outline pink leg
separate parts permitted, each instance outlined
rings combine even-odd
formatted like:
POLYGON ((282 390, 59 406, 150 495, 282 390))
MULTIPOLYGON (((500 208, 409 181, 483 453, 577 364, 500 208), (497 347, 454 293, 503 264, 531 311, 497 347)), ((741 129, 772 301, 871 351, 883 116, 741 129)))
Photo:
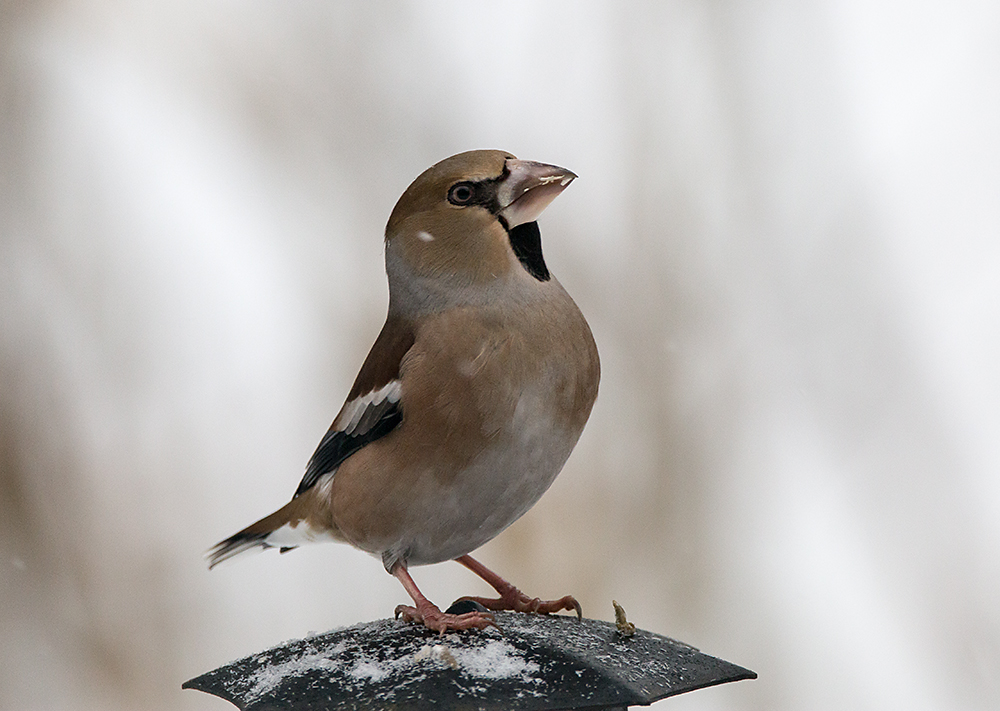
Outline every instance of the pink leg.
POLYGON ((443 634, 449 630, 484 629, 488 626, 496 626, 492 614, 481 612, 473 612, 457 615, 444 613, 420 592, 403 563, 397 563, 391 572, 401 583, 415 603, 415 607, 400 605, 395 608, 395 617, 402 617, 405 621, 421 623, 427 627, 443 634))
POLYGON ((455 560, 468 568, 492 586, 501 595, 498 599, 466 597, 460 599, 474 601, 488 609, 497 611, 506 610, 546 614, 563 610, 575 610, 579 618, 582 619, 582 608, 573 596, 565 596, 557 600, 543 601, 537 598, 530 598, 510 583, 468 555, 464 555, 455 560))

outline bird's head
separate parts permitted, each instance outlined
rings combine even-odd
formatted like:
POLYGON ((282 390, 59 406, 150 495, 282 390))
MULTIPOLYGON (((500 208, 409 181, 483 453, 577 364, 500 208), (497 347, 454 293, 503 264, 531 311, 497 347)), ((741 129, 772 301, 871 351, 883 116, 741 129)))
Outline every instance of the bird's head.
POLYGON ((542 257, 539 232, 535 220, 544 209, 577 175, 557 166, 517 159, 509 153, 493 150, 479 150, 461 153, 441 161, 421 174, 403 193, 392 212, 386 228, 386 261, 390 282, 390 295, 405 290, 407 301, 430 309, 491 292, 512 277, 548 281, 549 274, 542 257))

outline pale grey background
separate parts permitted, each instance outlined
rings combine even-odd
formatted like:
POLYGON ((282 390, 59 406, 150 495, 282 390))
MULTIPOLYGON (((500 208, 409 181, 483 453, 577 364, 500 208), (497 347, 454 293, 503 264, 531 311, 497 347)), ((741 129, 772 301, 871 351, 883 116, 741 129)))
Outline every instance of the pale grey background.
MULTIPOLYGON (((997 2, 655 2, 391 3, 53 0, 2 4, 0 28, 0 707, 13 710, 228 709, 226 702, 178 688, 181 681, 236 657, 310 632, 388 615, 406 594, 375 560, 342 545, 251 557, 208 573, 201 558, 206 547, 287 500, 383 321, 386 298, 380 235, 395 199, 420 170, 461 149, 493 147, 569 167, 582 176, 541 219, 548 263, 588 315, 604 359, 602 392, 581 443, 552 490, 522 521, 481 551, 483 559, 534 595, 577 594, 589 615, 609 619, 614 596, 637 623, 753 668, 762 678, 661 702, 671 709, 997 709, 1000 703, 1000 8, 997 2)), ((439 603, 486 589, 458 565, 416 569, 416 581, 439 603)))

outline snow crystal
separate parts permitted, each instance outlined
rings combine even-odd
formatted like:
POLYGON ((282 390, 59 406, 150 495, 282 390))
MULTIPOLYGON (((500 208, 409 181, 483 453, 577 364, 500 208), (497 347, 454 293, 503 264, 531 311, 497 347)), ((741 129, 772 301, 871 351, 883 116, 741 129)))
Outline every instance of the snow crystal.
POLYGON ((302 675, 316 669, 324 669, 332 672, 340 666, 339 660, 329 658, 330 651, 318 652, 320 653, 307 654, 295 659, 271 666, 264 666, 250 676, 248 680, 250 688, 247 694, 249 698, 256 699, 267 693, 279 685, 285 678, 302 675))
POLYGON ((395 670, 390 667, 393 665, 381 665, 377 662, 369 658, 364 658, 357 661, 347 673, 352 678, 359 681, 364 680, 373 683, 378 683, 395 670))
MULTIPOLYGON (((536 685, 541 684, 539 664, 526 657, 526 653, 510 643, 487 632, 476 637, 460 637, 454 634, 444 636, 433 642, 419 643, 386 658, 377 650, 359 648, 343 641, 324 648, 316 636, 291 659, 276 663, 266 656, 257 657, 255 669, 251 669, 241 685, 247 700, 256 700, 274 691, 284 680, 320 671, 331 681, 336 677, 359 690, 367 685, 381 685, 391 678, 396 684, 406 686, 425 676, 420 674, 420 667, 445 667, 457 670, 464 679, 489 681, 515 678, 536 685)), ((482 690, 477 685, 472 691, 482 690)), ((537 688, 528 693, 537 693, 537 688)))
POLYGON ((462 669, 471 676, 495 680, 520 677, 526 681, 539 671, 540 667, 537 663, 526 660, 520 651, 505 641, 494 640, 481 647, 461 648, 451 648, 451 653, 462 669))

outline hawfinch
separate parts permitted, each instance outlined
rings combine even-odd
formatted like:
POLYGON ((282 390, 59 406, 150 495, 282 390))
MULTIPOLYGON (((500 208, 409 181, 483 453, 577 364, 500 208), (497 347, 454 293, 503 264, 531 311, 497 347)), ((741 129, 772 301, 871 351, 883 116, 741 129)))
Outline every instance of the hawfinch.
POLYGON ((483 150, 457 154, 425 170, 405 191, 393 209, 385 231, 385 260, 390 295, 387 318, 341 409, 313 455, 292 500, 282 508, 216 545, 209 553, 210 567, 249 549, 278 547, 282 553, 309 541, 338 540, 380 557, 387 571, 400 581, 415 604, 396 607, 396 615, 441 632, 494 625, 488 610, 582 611, 573 596, 546 602, 530 598, 468 555, 521 517, 551 485, 582 433, 598 391, 599 357, 591 332, 578 307, 549 271, 543 259, 536 217, 577 176, 564 168, 522 160, 501 151, 483 150), (499 599, 467 598, 472 611, 444 613, 420 593, 407 569, 454 559, 480 576, 500 593, 499 599))

